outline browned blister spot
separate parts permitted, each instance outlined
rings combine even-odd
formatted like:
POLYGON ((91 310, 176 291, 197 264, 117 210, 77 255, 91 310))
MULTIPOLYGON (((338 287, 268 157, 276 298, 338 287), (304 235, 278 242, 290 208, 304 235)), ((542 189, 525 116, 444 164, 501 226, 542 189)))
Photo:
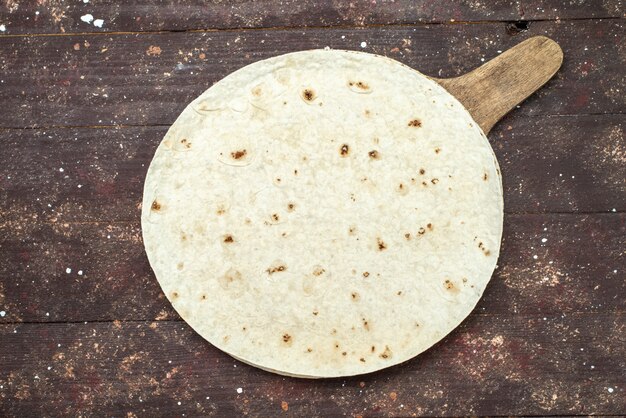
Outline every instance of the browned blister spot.
POLYGON ((481 250, 485 256, 489 256, 491 254, 490 250, 487 249, 483 243, 484 242, 479 242, 478 246, 481 250))
POLYGON ((424 175, 425 173, 425 169, 421 168, 419 171, 420 175, 424 175))
POLYGON ((242 149, 240 150, 236 150, 231 152, 231 156, 233 159, 238 160, 246 156, 247 155, 247 151, 246 149, 242 149))
POLYGON ((152 202, 151 209, 151 210, 156 211, 160 211, 161 207, 161 205, 156 199, 152 202))
POLYGON ((346 157, 349 155, 350 149, 348 144, 343 144, 340 148, 339 152, 341 157, 346 157))
POLYGON ((371 351, 372 353, 375 352, 376 349, 375 346, 371 346, 371 351))
POLYGON ((349 235, 354 235, 356 232, 356 228, 357 230, 356 226, 352 226, 350 227, 349 227, 348 231, 349 235))
POLYGON ((368 321, 364 318, 362 318, 363 327, 368 331, 370 330, 369 321, 368 321))
POLYGON ((293 339, 291 335, 287 333, 284 333, 282 336, 282 340, 285 345, 290 346, 292 345, 293 341, 293 339))
POLYGON ((228 234, 224 236, 223 241, 225 243, 233 243, 234 241, 234 239, 232 235, 228 234))
POLYGON ((370 87, 366 82, 360 81, 349 81, 348 84, 351 87, 357 87, 359 90, 366 91, 370 89, 370 87))
POLYGON ((364 272, 362 273, 363 277, 369 277, 370 273, 366 271, 367 272, 364 272))
POLYGON ((356 292, 352 292, 351 295, 351 299, 354 301, 358 301, 360 299, 360 295, 356 292))
POLYGON ((377 150, 373 150, 368 153, 368 154, 370 158, 376 160, 380 159, 380 154, 377 150))
POLYGON ((421 120, 416 118, 409 121, 408 125, 409 127, 413 127, 418 128, 422 126, 422 124, 421 120))
POLYGON ((313 349, 309 347, 308 349, 307 347, 307 352, 309 352, 309 353, 313 351, 313 349))
POLYGON ((272 217, 271 215, 273 221, 278 222, 279 220, 279 215, 275 213, 273 215, 272 213, 272 217))
POLYGON ((432 231, 434 228, 432 224, 433 223, 428 223, 427 225, 427 229, 432 231))
POLYGON ((486 181, 488 180, 488 173, 485 172, 483 175, 483 180, 486 181))
POLYGON ((186 234, 185 233, 181 233, 180 239, 184 242, 187 241, 188 238, 186 234))
POLYGON ((289 212, 293 212, 295 209, 295 205, 294 203, 290 203, 287 205, 287 209, 289 212))
POLYGON ((325 269, 321 267, 317 267, 313 270, 312 274, 315 276, 319 276, 322 275, 325 271, 325 269))
POLYGON ((434 150, 436 154, 439 154, 441 152, 441 148, 437 147, 434 149, 434 150))
POLYGON ((177 269, 179 270, 183 270, 184 266, 184 263, 183 262, 179 262, 177 265, 177 269))
POLYGON ((347 354, 347 352, 345 351, 341 353, 343 355, 341 356, 346 356, 347 354))
POLYGON ((366 360, 365 359, 361 357, 359 360, 362 362, 366 362, 366 360))
POLYGON ((403 295, 402 294, 402 291, 398 291, 397 294, 399 296, 403 295))
POLYGON ((190 149, 191 147, 191 142, 190 142, 185 138, 184 138, 180 140, 180 142, 186 149, 190 149))
POLYGON ((207 299, 207 295, 206 294, 202 294, 201 296, 201 300, 205 300, 207 299))
POLYGON ((409 240, 411 239, 411 235, 410 233, 406 233, 404 234, 405 238, 405 239, 409 240))
POLYGON ((314 100, 316 96, 314 90, 307 88, 302 91, 302 97, 305 101, 310 102, 314 100))
POLYGON ((177 299, 179 297, 179 293, 175 291, 171 293, 171 299, 177 299))
POLYGON ((364 111, 365 116, 368 117, 371 115, 371 111, 367 109, 364 111))
POLYGON ((216 210, 216 214, 219 216, 220 216, 226 213, 226 207, 223 205, 219 205, 216 210))
POLYGON ((285 265, 281 264, 279 265, 273 266, 268 268, 266 271, 270 275, 275 273, 282 272, 286 271, 287 267, 285 265))
POLYGON ((252 94, 256 97, 257 97, 261 96, 262 92, 262 90, 260 86, 258 86, 253 89, 252 90, 252 94))
POLYGON ((316 310, 311 313, 315 316, 317 316, 319 313, 319 311, 316 310))
POLYGON ((377 244, 379 251, 383 251, 387 249, 387 246, 384 241, 383 241, 379 238, 377 238, 377 244))
POLYGON ((420 227, 418 231, 418 235, 424 235, 426 231, 425 228, 421 227, 420 227))
POLYGON ((387 359, 391 358, 392 354, 391 350, 386 344, 385 349, 379 356, 380 358, 387 359))
POLYGON ((434 186, 435 185, 439 182, 439 179, 437 178, 433 178, 432 180, 431 178, 431 182, 434 186))

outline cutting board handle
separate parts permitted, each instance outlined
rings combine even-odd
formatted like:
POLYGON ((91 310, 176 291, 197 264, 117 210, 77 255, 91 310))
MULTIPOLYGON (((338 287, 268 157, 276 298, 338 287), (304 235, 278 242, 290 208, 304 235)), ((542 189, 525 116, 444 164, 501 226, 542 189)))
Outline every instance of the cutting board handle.
POLYGON ((544 36, 537 36, 526 40, 472 71, 459 77, 447 79, 434 79, 457 98, 466 108, 485 133, 486 135, 499 119, 543 85, 555 74, 562 64, 563 56, 562 50, 556 42, 544 36))

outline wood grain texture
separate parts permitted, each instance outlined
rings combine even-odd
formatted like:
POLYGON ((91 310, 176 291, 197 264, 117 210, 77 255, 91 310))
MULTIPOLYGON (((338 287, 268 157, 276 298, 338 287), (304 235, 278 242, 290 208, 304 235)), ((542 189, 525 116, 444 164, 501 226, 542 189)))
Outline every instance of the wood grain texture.
MULTIPOLYGON (((108 223, 105 218, 102 222, 76 223, 24 221, 3 228, 3 237, 0 241, 0 278, 0 307, 5 313, 0 322, 55 322, 170 319, 178 317, 162 293, 146 259, 142 241, 139 222, 118 224, 108 223)), ((625 311, 626 303, 622 295, 626 294, 625 266, 622 252, 626 245, 626 214, 612 214, 578 215, 569 214, 511 215, 505 217, 504 240, 498 268, 476 310, 481 313, 506 315, 529 314, 554 314, 578 312, 615 313, 625 311)))
POLYGON ((0 113, 0 127, 102 125, 135 125, 170 124, 188 103, 217 81, 236 69, 255 61, 291 51, 329 46, 334 48, 357 49, 389 56, 432 76, 447 78, 461 75, 532 35, 546 35, 558 42, 568 56, 557 76, 515 112, 530 115, 609 113, 624 113, 626 81, 622 70, 626 64, 626 56, 623 52, 624 30, 621 21, 586 20, 566 22, 534 22, 527 31, 514 36, 507 34, 505 23, 489 23, 474 25, 440 25, 412 27, 384 27, 355 30, 341 29, 263 30, 223 32, 191 32, 133 35, 128 34, 100 36, 80 35, 55 37, 0 38, 0 50, 4 51, 0 66, 2 73, 0 80, 4 97, 4 111, 0 113), (367 48, 360 48, 361 42, 367 42, 367 48))
POLYGON ((625 314, 579 314, 497 316, 473 315, 434 348, 408 362, 374 374, 342 379, 309 380, 281 377, 245 365, 212 347, 181 322, 138 322, 0 325, 0 414, 6 416, 216 416, 328 416, 505 415, 618 414, 626 409, 626 374, 625 314))
POLYGON ((346 1, 328 0, 293 0, 275 1, 240 0, 236 1, 204 0, 137 0, 130 2, 121 2, 112 0, 72 1, 49 0, 29 1, 5 0, 0 6, 0 22, 6 26, 5 34, 112 32, 127 31, 170 31, 307 26, 353 26, 449 22, 454 21, 503 21, 550 19, 607 18, 623 17, 623 10, 619 0, 598 0, 564 3, 557 0, 540 1, 534 0, 524 2, 505 0, 479 2, 466 0, 453 0, 445 3, 429 0, 414 1, 410 0, 381 1, 361 0, 346 1), (101 28, 80 20, 85 14, 91 14, 94 19, 103 19, 103 24, 101 28))
POLYGON ((434 79, 461 102, 486 134, 490 132, 494 125, 506 114, 546 83, 559 69, 563 61, 563 53, 559 45, 550 39, 542 36, 537 36, 526 40, 472 71, 458 77, 447 79, 434 79))

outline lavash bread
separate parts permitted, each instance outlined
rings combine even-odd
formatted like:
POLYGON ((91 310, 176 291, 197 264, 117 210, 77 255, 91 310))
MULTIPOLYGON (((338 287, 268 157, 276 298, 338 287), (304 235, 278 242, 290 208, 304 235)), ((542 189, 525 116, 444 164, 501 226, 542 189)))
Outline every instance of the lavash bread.
POLYGON ((277 373, 305 377, 331 377, 363 374, 403 362, 429 348, 452 330, 471 312, 484 290, 496 265, 502 232, 503 206, 501 180, 495 156, 484 134, 461 104, 438 84, 414 70, 388 58, 364 53, 334 50, 314 50, 288 54, 253 63, 223 78, 190 104, 171 127, 156 152, 146 177, 142 210, 143 237, 149 261, 164 292, 182 318, 214 346, 245 362, 277 373))

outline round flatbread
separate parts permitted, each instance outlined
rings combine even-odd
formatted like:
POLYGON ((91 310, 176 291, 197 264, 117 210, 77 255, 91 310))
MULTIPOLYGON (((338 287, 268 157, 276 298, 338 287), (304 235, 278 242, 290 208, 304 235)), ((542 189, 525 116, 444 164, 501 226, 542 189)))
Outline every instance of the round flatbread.
POLYGON ((486 287, 497 261, 502 230, 503 206, 500 174, 492 149, 477 123, 454 97, 432 80, 410 68, 385 57, 348 51, 316 50, 287 54, 251 64, 222 79, 190 104, 171 127, 156 152, 145 181, 142 214, 143 237, 149 261, 164 292, 182 318, 210 343, 242 361, 277 373, 306 377, 333 377, 367 373, 403 362, 426 350, 450 332, 471 312, 486 287))

